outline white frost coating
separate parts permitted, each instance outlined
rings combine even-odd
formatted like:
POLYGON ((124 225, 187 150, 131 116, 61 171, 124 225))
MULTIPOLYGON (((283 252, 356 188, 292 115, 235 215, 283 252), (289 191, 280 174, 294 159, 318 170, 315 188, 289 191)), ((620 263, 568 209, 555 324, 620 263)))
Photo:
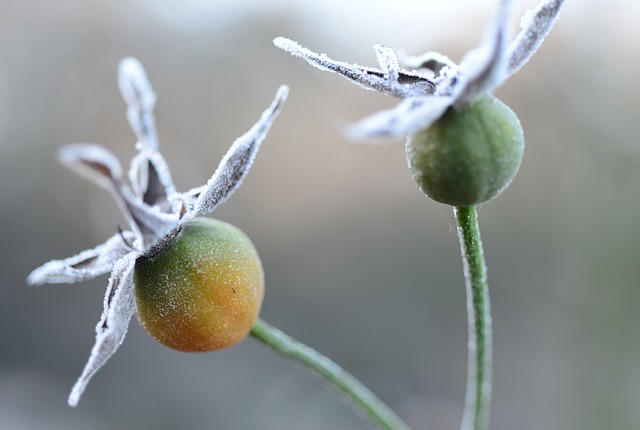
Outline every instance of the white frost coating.
POLYGON ((311 65, 321 70, 338 73, 364 88, 370 90, 374 90, 374 79, 380 77, 375 75, 368 75, 367 72, 374 72, 374 69, 344 62, 337 61, 330 58, 324 53, 320 54, 314 52, 300 45, 295 41, 282 37, 278 37, 273 40, 275 46, 289 53, 294 56, 304 59, 311 65))
POLYGON ((404 100, 394 108, 376 113, 360 121, 349 128, 348 132, 350 136, 355 138, 366 137, 400 136, 420 130, 428 127, 440 117, 452 104, 454 99, 451 97, 424 97, 420 98, 409 98, 404 100))
POLYGON ((507 52, 508 64, 507 77, 518 71, 531 57, 539 47, 555 23, 564 4, 564 0, 548 0, 540 3, 533 9, 527 11, 521 21, 521 30, 509 47, 507 52))
POLYGON ((132 57, 126 57, 119 63, 118 84, 121 94, 127 105, 127 117, 131 127, 135 134, 139 142, 147 146, 151 149, 158 150, 158 145, 157 134, 153 112, 156 100, 156 96, 147 77, 147 75, 141 63, 136 59, 132 57))
POLYGON ((118 83, 122 96, 126 103, 130 106, 139 108, 141 110, 151 110, 154 108, 156 97, 143 66, 135 57, 126 57, 119 63, 118 83))
POLYGON ((274 100, 268 109, 263 112, 260 118, 249 131, 235 141, 222 159, 218 167, 199 196, 194 208, 183 217, 183 221, 211 212, 220 204, 227 200, 240 185, 246 176, 254 160, 260 145, 266 136, 273 122, 277 117, 288 94, 288 87, 283 85, 278 90, 274 100))
POLYGON ((41 285, 47 283, 73 283, 88 280, 109 272, 115 261, 131 251, 125 242, 132 243, 136 239, 132 232, 124 232, 115 234, 104 243, 94 248, 83 251, 76 255, 62 260, 52 260, 31 272, 27 279, 28 285, 41 285))
POLYGON ((377 55, 377 59, 380 66, 385 75, 386 78, 394 81, 398 81, 399 77, 399 66, 397 58, 394 52, 389 48, 379 44, 373 45, 377 55))
POLYGON ((105 296, 102 316, 96 327, 96 340, 89 359, 80 377, 71 391, 68 401, 70 406, 76 406, 90 379, 106 362, 116 351, 123 341, 128 329, 129 323, 136 309, 133 276, 135 261, 138 256, 137 252, 131 252, 122 258, 114 265, 105 296))
POLYGON ((429 126, 450 106, 458 107, 494 90, 510 75, 519 69, 533 54, 553 25, 564 0, 543 0, 523 21, 523 29, 507 50, 506 43, 506 20, 513 0, 501 0, 495 20, 484 41, 479 47, 469 52, 460 65, 456 65, 444 55, 432 52, 416 57, 402 57, 400 62, 413 70, 407 70, 399 67, 394 53, 389 49, 380 45, 375 46, 381 70, 335 61, 323 54, 317 54, 291 40, 281 37, 274 39, 274 45, 322 70, 337 73, 366 89, 405 99, 396 108, 381 112, 364 119, 347 130, 354 137, 397 135, 407 134, 429 126))

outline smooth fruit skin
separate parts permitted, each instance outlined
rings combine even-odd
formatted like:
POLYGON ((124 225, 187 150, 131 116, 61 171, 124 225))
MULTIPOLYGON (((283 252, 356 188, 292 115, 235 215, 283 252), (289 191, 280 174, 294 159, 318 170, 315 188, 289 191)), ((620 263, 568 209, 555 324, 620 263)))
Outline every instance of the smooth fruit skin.
POLYGON ((426 130, 422 130, 408 137, 406 145, 407 158, 410 170, 417 185, 425 194, 436 201, 458 207, 471 206, 490 200, 502 192, 509 184, 517 173, 524 151, 524 136, 519 120, 510 108, 491 95, 485 95, 479 99, 458 108, 452 107, 439 119, 426 130))
POLYGON ((247 336, 259 313, 264 293, 264 277, 261 262, 253 243, 241 230, 225 222, 207 218, 197 218, 184 224, 179 234, 163 245, 157 247, 136 261, 134 276, 137 304, 137 315, 141 324, 150 335, 161 343, 174 349, 193 352, 218 350, 236 344, 247 336))

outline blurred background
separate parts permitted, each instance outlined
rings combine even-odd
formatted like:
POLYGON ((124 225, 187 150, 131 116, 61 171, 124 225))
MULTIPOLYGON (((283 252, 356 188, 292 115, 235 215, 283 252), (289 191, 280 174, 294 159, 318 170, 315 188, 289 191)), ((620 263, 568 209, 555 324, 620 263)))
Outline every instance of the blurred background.
MULTIPOLYGON (((57 150, 68 142, 97 142, 111 149, 126 166, 135 150, 116 82, 117 62, 131 54, 142 60, 158 95, 156 114, 161 146, 180 190, 205 183, 229 145, 252 125, 282 82, 291 85, 291 94, 242 188, 214 215, 247 231, 261 253, 268 283, 262 318, 326 354, 366 383, 416 429, 445 430, 459 427, 466 379, 466 322, 463 278, 452 209, 422 197, 407 171, 402 139, 355 145, 341 134, 342 126, 395 103, 391 98, 362 90, 337 76, 319 71, 271 46, 273 37, 286 36, 334 58, 375 66, 375 42, 414 54, 436 49, 457 61, 479 41, 498 1, 492 0, 338 0, 275 1, 167 0, 60 1, 2 0, 0 8, 0 274, 0 429, 365 429, 369 427, 318 382, 251 339, 229 350, 199 355, 178 353, 152 341, 134 320, 123 346, 91 382, 78 408, 67 407, 66 398, 89 355, 108 277, 80 284, 26 287, 27 273, 49 259, 67 257, 102 242, 125 223, 108 193, 74 176, 57 162, 57 150)), ((521 171, 506 193, 479 210, 488 263, 495 325, 495 391, 491 429, 636 429, 640 422, 640 236, 640 147, 637 139, 640 54, 637 48, 639 3, 628 0, 568 1, 558 24, 531 62, 496 93, 519 114, 528 143, 521 171)), ((515 33, 521 14, 536 1, 517 1, 511 25, 515 33)))

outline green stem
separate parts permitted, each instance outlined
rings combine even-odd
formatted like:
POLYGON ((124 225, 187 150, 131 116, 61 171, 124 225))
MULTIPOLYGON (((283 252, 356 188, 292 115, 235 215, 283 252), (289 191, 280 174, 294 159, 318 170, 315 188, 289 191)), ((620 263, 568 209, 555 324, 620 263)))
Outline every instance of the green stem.
POLYGON ((357 412, 361 412, 382 429, 391 430, 409 430, 409 428, 392 410, 360 382, 334 362, 311 348, 297 341, 276 328, 259 319, 252 328, 251 335, 281 355, 301 365, 314 374, 320 377, 326 384, 334 389, 339 393, 355 408, 357 412))
POLYGON ((453 208, 457 221, 459 238, 463 261, 467 295, 468 335, 468 370, 464 412, 461 426, 461 430, 484 430, 488 428, 491 397, 492 327, 487 278, 487 272, 475 206, 453 208))

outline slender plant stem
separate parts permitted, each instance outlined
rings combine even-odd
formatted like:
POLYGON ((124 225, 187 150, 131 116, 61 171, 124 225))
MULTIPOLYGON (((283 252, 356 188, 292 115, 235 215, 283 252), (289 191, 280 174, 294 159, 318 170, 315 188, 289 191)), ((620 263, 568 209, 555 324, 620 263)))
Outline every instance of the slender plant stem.
POLYGON ((281 355, 301 365, 312 373, 318 376, 329 386, 337 391, 359 413, 365 416, 382 429, 391 430, 409 430, 409 428, 393 411, 358 380, 324 355, 294 339, 276 328, 259 319, 252 328, 251 335, 281 355))
POLYGON ((488 428, 490 409, 492 385, 491 381, 492 351, 492 326, 487 278, 487 271, 477 217, 476 206, 453 208, 457 221, 459 238, 463 262, 467 296, 468 334, 468 370, 464 412, 461 426, 461 430, 484 430, 488 428))

